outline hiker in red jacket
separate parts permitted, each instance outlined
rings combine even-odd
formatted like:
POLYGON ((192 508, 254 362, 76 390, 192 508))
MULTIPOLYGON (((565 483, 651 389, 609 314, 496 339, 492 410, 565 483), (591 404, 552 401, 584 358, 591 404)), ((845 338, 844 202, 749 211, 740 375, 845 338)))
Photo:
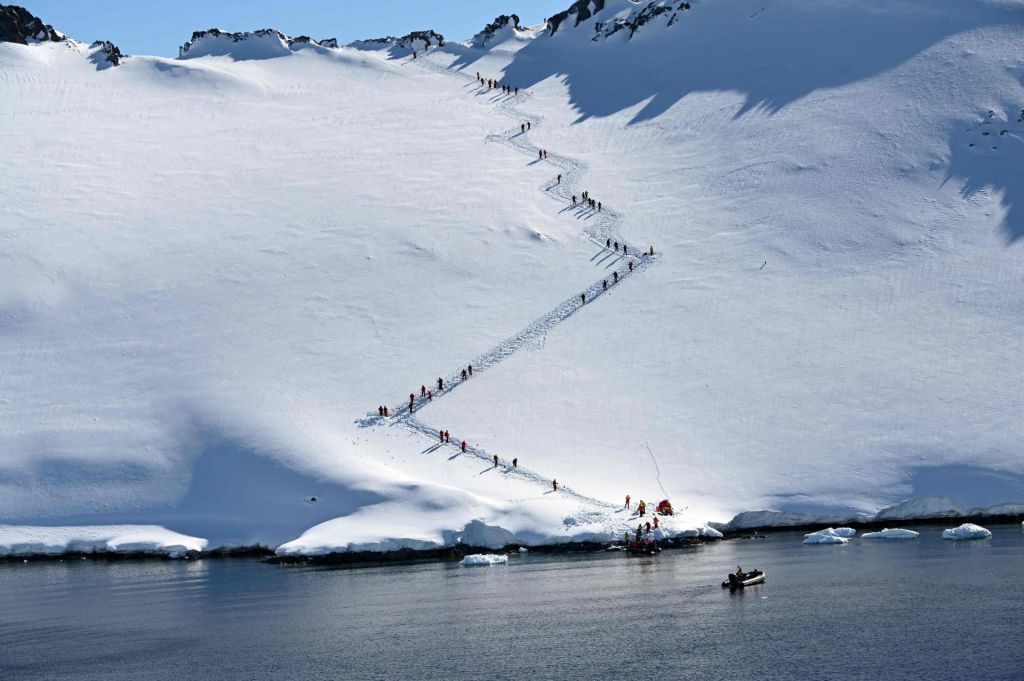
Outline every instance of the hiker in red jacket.
POLYGON ((467 444, 465 440, 464 439, 461 443, 461 450, 464 454, 466 452, 467 444))
POLYGON ((444 442, 446 443, 450 443, 450 436, 449 431, 445 430, 444 433, 444 442))
POLYGON ((499 462, 499 458, 498 455, 495 454, 493 457, 494 465, 494 467, 498 467, 499 462))

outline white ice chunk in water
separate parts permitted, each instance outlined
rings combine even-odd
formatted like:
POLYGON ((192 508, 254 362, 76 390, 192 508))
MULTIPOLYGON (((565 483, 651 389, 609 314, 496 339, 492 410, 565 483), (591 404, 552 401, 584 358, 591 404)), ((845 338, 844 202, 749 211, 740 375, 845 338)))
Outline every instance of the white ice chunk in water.
MULTIPOLYGON (((835 528, 827 528, 816 532, 806 534, 803 543, 808 544, 848 544, 849 538, 836 533, 835 528)), ((840 528, 843 529, 850 529, 848 528, 840 528)))
POLYGON ((861 535, 861 539, 915 539, 919 536, 919 532, 898 528, 886 528, 880 531, 865 533, 861 535))
POLYGON ((464 557, 460 564, 466 566, 496 565, 503 564, 507 564, 508 560, 508 555, 482 554, 472 554, 464 557))
POLYGON ((943 539, 958 540, 987 539, 992 536, 991 532, 987 529, 971 523, 965 523, 957 527, 944 530, 942 535, 943 539))

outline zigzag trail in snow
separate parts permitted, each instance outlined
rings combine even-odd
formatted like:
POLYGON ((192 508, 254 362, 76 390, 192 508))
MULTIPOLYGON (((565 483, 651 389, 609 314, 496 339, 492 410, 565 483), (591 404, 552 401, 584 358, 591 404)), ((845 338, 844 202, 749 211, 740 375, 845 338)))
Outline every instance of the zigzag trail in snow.
MULTIPOLYGON (((516 128, 486 136, 486 141, 506 144, 532 157, 538 162, 552 164, 562 176, 561 184, 552 180, 539 188, 553 199, 564 205, 563 212, 572 210, 577 218, 587 220, 583 236, 602 249, 606 249, 606 238, 616 241, 633 254, 627 258, 635 263, 631 272, 626 265, 627 257, 615 251, 615 262, 623 265, 618 281, 604 289, 602 282, 610 280, 607 276, 563 301, 555 307, 494 347, 471 360, 475 376, 506 359, 532 340, 543 336, 549 331, 621 284, 627 278, 656 262, 656 257, 629 244, 619 234, 622 218, 621 214, 611 209, 591 210, 580 203, 573 206, 571 196, 582 194, 581 180, 588 170, 585 162, 549 152, 547 158, 539 159, 540 148, 530 143, 528 133, 522 133, 518 125, 530 121, 531 127, 541 123, 544 118, 523 112, 516 107, 531 97, 525 91, 517 95, 502 95, 499 90, 477 85, 472 93, 492 92, 497 112, 516 121, 516 128), (586 293, 587 302, 582 305, 580 295, 586 293)), ((415 411, 429 403, 427 397, 414 396, 412 413, 405 399, 392 408, 391 422, 436 439, 440 430, 429 426, 415 417, 415 411)), ((422 57, 412 62, 428 70, 476 83, 472 76, 451 70, 422 57)), ((507 473, 546 485, 551 485, 551 479, 524 467, 506 469, 507 473)), ((462 385, 461 368, 444 378, 444 389, 433 393, 433 398, 440 398, 462 385)), ((559 485, 560 491, 595 505, 611 508, 619 506, 575 491, 569 487, 559 485)), ((493 462, 492 456, 482 449, 467 445, 466 453, 489 463, 493 462)), ((372 414, 366 422, 381 423, 385 420, 372 414)), ((453 446, 457 448, 462 438, 452 435, 453 446)))

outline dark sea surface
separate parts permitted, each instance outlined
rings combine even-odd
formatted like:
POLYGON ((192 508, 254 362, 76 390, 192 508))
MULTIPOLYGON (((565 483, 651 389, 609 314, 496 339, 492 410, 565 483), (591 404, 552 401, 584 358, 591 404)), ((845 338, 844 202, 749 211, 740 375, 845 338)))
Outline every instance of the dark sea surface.
POLYGON ((0 564, 0 679, 148 680, 353 679, 707 679, 1024 680, 1024 534, 1019 526, 994 526, 991 541, 941 541, 939 528, 920 528, 921 539, 910 541, 853 541, 847 546, 803 546, 800 534, 776 534, 767 539, 734 540, 637 559, 618 553, 513 556, 507 566, 469 567, 448 563, 338 569, 271 565, 248 559, 185 561, 81 561, 0 564), (767 571, 767 584, 733 594, 719 584, 738 564, 767 571))

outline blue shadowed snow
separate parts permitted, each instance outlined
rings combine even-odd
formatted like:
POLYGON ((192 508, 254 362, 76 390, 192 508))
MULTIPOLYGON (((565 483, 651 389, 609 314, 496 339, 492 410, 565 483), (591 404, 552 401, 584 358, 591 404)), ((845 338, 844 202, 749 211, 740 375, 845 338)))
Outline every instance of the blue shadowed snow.
MULTIPOLYGON (((355 490, 296 472, 237 443, 219 439, 210 442, 195 460, 187 490, 179 500, 169 504, 112 512, 81 513, 59 518, 48 516, 15 520, 23 525, 153 524, 164 525, 176 531, 209 539, 211 547, 260 543, 275 546, 299 535, 308 528, 332 518, 349 514, 361 507, 379 502, 384 498, 374 493, 355 490)), ((95 483, 111 480, 122 483, 130 479, 146 480, 157 473, 143 467, 86 465, 63 461, 44 463, 35 475, 50 481, 87 481, 95 483)))
MULTIPOLYGON (((1012 24, 1021 20, 1018 9, 980 4, 970 5, 948 1, 907 5, 903 10, 891 7, 890 22, 878 23, 875 9, 864 3, 827 3, 813 13, 779 3, 761 9, 740 1, 694 2, 691 10, 680 13, 674 26, 664 32, 662 17, 637 31, 627 45, 624 30, 605 40, 592 41, 594 19, 573 28, 567 23, 553 36, 535 40, 519 51, 505 71, 503 81, 528 88, 550 77, 564 78, 580 121, 593 116, 608 116, 646 101, 631 123, 654 119, 688 94, 703 91, 737 91, 746 97, 737 117, 756 108, 774 112, 816 90, 838 87, 867 79, 896 67, 950 35, 993 24, 1012 24), (790 40, 794 24, 799 25, 806 40, 790 40), (635 52, 650 49, 650 60, 636 59, 635 52), (564 49, 567 41, 577 42, 577 49, 564 49), (737 14, 750 15, 747 21, 736 22, 737 14), (664 69, 671 69, 673 78, 665 78, 664 69), (628 48, 634 58, 622 58, 628 48)), ((607 10, 597 17, 605 21, 614 13, 607 10)), ((459 64, 468 68, 471 63, 464 54, 459 64)), ((611 10, 624 6, 620 3, 609 3, 611 10)))

